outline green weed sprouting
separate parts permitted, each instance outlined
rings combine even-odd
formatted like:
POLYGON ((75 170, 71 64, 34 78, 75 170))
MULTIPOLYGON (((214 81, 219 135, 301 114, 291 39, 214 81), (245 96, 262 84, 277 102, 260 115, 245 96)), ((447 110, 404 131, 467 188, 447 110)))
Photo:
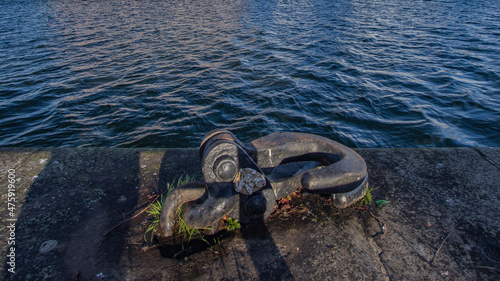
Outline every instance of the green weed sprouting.
POLYGON ((372 192, 380 187, 369 187, 367 191, 365 196, 360 200, 358 204, 359 206, 363 206, 368 205, 372 203, 372 192))
POLYGON ((227 228, 228 231, 236 230, 241 228, 241 224, 236 220, 230 217, 228 217, 225 221, 227 228))

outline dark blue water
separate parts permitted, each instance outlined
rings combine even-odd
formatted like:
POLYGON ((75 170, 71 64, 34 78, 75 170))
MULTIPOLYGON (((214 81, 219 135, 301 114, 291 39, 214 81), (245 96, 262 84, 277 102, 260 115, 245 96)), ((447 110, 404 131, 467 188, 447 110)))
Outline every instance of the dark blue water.
POLYGON ((355 147, 476 146, 500 146, 500 0, 298 0, 294 1, 274 0, 90 0, 0 1, 0 146, 196 147, 205 133, 214 128, 230 129, 244 142, 277 131, 298 131, 319 134, 355 147))

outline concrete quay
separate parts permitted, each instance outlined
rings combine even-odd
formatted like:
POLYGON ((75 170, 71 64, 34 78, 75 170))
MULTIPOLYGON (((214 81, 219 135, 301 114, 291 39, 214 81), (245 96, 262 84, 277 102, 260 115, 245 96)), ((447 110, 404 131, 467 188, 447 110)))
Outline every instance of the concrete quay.
POLYGON ((154 192, 165 189, 167 183, 187 174, 201 178, 201 170, 196 149, 121 149, 99 148, 0 148, 0 231, 1 275, 3 280, 500 280, 500 148, 419 148, 397 149, 356 149, 367 162, 370 186, 376 188, 372 193, 373 201, 382 199, 390 202, 384 207, 378 207, 373 203, 367 206, 354 206, 341 210, 334 208, 325 197, 306 193, 296 194, 280 205, 263 225, 243 228, 227 235, 209 247, 191 255, 178 259, 164 257, 161 250, 144 235, 149 222, 146 211, 106 234, 113 227, 138 213, 146 206, 154 192))

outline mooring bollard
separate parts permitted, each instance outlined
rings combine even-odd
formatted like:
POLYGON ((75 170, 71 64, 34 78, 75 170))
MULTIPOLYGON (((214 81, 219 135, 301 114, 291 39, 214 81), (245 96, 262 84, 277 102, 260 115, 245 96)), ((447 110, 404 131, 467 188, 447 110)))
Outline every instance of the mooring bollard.
POLYGON ((159 227, 161 237, 174 237, 176 212, 180 206, 184 205, 183 212, 185 223, 192 228, 205 229, 210 235, 225 229, 224 218, 230 217, 243 223, 266 219, 274 209, 276 201, 291 194, 301 187, 307 192, 331 195, 335 206, 339 208, 348 207, 364 196, 368 187, 368 177, 365 161, 353 150, 337 142, 317 135, 301 133, 274 133, 245 144, 236 138, 231 132, 223 130, 214 130, 207 134, 200 145, 199 154, 201 160, 204 183, 189 183, 177 188, 166 197, 160 218, 159 227))

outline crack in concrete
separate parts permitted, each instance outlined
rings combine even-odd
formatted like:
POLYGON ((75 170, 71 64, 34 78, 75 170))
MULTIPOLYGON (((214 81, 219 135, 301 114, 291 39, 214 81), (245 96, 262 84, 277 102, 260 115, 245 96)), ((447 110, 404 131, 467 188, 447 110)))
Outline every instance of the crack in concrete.
POLYGON ((476 151, 481 157, 490 163, 498 169, 500 170, 500 165, 499 165, 489 158, 487 155, 477 148, 473 147, 472 150, 476 151))
MULTIPOLYGON (((381 237, 383 237, 378 234, 375 234, 375 236, 372 235, 368 232, 367 223, 364 218, 359 215, 361 214, 357 214, 358 218, 363 224, 363 231, 365 235, 366 240, 372 249, 377 253, 378 261, 378 263, 382 266, 380 266, 383 270, 382 272, 388 280, 393 280, 391 274, 389 274, 389 270, 393 275, 395 275, 397 280, 400 280, 399 279, 392 269, 386 263, 382 258, 381 256, 384 252, 381 246, 376 240, 381 237)), ((371 219, 373 218, 368 218, 371 219)))
MULTIPOLYGON (((387 276, 388 277, 390 281, 394 280, 393 279, 392 277, 393 276, 397 279, 395 280, 400 280, 400 279, 391 267, 385 262, 381 256, 384 252, 383 249, 378 255, 379 260, 382 265, 384 266, 387 276), (390 270, 391 274, 388 273, 390 270), (392 276, 391 275, 392 273, 392 276)), ((375 243, 377 243, 376 241, 375 243)))

